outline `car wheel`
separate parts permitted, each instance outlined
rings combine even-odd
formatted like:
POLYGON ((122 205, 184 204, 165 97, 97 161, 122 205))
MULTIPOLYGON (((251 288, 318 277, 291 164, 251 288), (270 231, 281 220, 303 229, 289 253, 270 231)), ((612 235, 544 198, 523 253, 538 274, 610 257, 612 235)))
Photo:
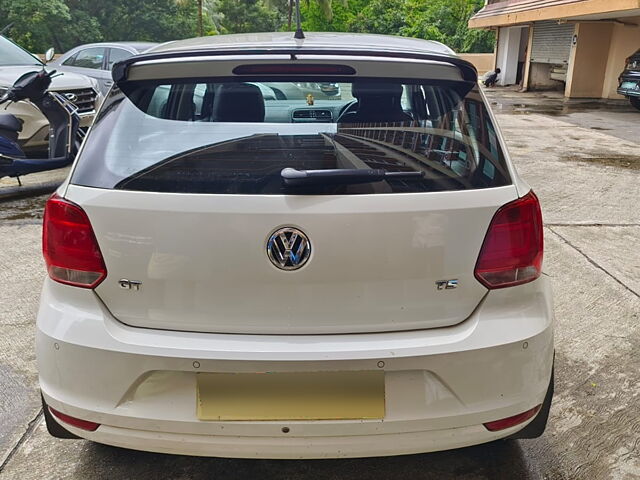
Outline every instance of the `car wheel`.
POLYGON ((640 110, 640 97, 629 97, 630 102, 632 106, 639 110, 640 110))
POLYGON ((554 391, 554 372, 552 371, 550 382, 546 395, 541 408, 534 420, 521 430, 506 438, 509 439, 531 439, 540 437, 544 432, 546 428, 554 391))
POLYGON ((79 437, 70 432, 61 426, 53 417, 41 393, 42 406, 46 425, 48 431, 50 435, 56 438, 69 439, 79 439, 79 437))

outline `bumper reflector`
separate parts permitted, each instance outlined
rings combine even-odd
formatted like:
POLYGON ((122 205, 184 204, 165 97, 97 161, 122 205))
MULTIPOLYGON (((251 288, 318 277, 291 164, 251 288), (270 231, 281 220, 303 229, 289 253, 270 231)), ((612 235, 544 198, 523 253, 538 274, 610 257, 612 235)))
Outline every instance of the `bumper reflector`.
POLYGON ((524 422, 530 419, 536 415, 540 410, 542 405, 538 405, 538 406, 519 414, 513 416, 498 420, 486 423, 483 425, 490 431, 498 431, 506 429, 515 426, 524 422))
POLYGON ((101 424, 80 419, 70 416, 58 411, 51 407, 49 407, 50 412, 56 417, 62 421, 70 425, 83 430, 90 431, 95 431, 101 424))

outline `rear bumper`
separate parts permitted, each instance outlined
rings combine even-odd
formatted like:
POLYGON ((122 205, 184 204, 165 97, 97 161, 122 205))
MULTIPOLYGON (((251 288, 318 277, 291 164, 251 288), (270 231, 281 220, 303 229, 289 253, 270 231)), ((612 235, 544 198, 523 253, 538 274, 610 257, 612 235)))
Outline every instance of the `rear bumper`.
POLYGON ((204 435, 165 433, 107 426, 101 426, 96 432, 87 432, 65 425, 66 429, 77 435, 97 442, 129 449, 184 455, 233 458, 302 459, 372 457, 424 453, 451 449, 480 444, 501 438, 522 428, 521 426, 511 428, 498 434, 489 432, 481 425, 451 429, 351 436, 347 435, 321 436, 295 436, 296 426, 292 425, 290 433, 285 435, 280 431, 280 427, 274 428, 271 436, 260 436, 204 435))
POLYGON ((628 97, 640 97, 640 75, 633 75, 631 76, 621 76, 619 79, 619 87, 617 90, 617 94, 628 97), (629 88, 621 88, 626 83, 630 83, 635 85, 635 87, 629 88))
POLYGON ((617 89, 617 93, 620 95, 627 97, 640 97, 640 90, 639 90, 617 89))
POLYGON ((470 318, 458 326, 424 331, 344 335, 292 336, 208 334, 151 330, 128 327, 114 320, 93 292, 65 286, 46 280, 38 317, 37 350, 41 386, 46 402, 63 413, 102 424, 94 433, 64 425, 70 432, 95 441, 134 449, 182 454, 252 458, 310 458, 376 456, 434 451, 477 444, 512 435, 527 424, 491 433, 481 424, 523 412, 543 402, 551 374, 553 357, 552 308, 546 277, 538 280, 518 287, 490 292, 470 318), (196 372, 295 372, 365 370, 385 370, 385 420, 231 422, 199 421, 196 416, 196 372))

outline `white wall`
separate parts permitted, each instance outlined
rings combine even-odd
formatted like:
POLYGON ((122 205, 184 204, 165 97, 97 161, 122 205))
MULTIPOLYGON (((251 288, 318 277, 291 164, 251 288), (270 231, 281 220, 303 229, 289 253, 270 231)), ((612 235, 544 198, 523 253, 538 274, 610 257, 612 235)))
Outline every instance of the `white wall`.
POLYGON ((523 27, 504 27, 499 29, 496 66, 501 69, 498 84, 503 86, 516 84, 517 69, 518 61, 520 54, 520 50, 521 36, 523 31, 523 27))

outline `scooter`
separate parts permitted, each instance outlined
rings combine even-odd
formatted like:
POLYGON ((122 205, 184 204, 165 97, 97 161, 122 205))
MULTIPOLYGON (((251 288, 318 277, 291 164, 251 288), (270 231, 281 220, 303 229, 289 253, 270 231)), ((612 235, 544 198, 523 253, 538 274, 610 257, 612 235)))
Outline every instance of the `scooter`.
POLYGON ((22 122, 12 114, 4 114, 0 108, 0 177, 16 177, 21 186, 20 177, 27 174, 51 170, 63 167, 72 163, 79 148, 80 143, 79 130, 80 118, 77 113, 77 107, 64 96, 58 93, 48 91, 52 78, 56 74, 55 70, 48 72, 44 69, 27 73, 20 77, 0 98, 0 105, 10 101, 14 102, 28 100, 42 112, 49 122, 49 135, 48 158, 27 158, 25 154, 18 143, 18 135, 22 128, 22 122))

